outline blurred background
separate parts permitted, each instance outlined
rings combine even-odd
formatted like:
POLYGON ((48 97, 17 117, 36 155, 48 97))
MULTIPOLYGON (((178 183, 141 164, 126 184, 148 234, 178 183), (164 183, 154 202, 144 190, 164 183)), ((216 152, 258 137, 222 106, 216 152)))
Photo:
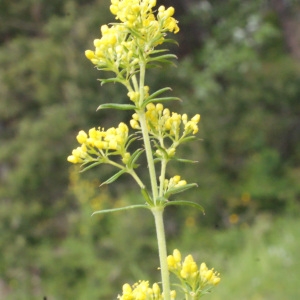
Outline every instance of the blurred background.
MULTIPOLYGON (((181 30, 175 37, 180 47, 172 46, 172 51, 178 55, 177 66, 149 71, 147 81, 152 91, 167 86, 174 88, 170 95, 183 98, 183 103, 169 104, 170 109, 191 115, 201 113, 200 141, 182 146, 180 156, 199 161, 194 165, 170 164, 169 176, 179 174, 189 182, 196 182, 200 187, 182 196, 204 206, 206 215, 185 207, 171 207, 166 210, 165 219, 169 252, 178 247, 184 256, 191 253, 199 263, 203 261, 221 273, 222 281, 207 299, 255 300, 298 299, 300 295, 299 285, 300 271, 300 219, 300 5, 298 0, 186 0, 158 1, 159 5, 174 6, 181 30)), ((134 211, 91 217, 93 210, 117 207, 142 201, 132 179, 124 175, 111 186, 99 187, 114 171, 105 165, 82 174, 65 159, 77 145, 75 138, 78 131, 96 126, 115 126, 122 120, 130 121, 131 112, 95 111, 100 103, 128 101, 125 91, 120 85, 108 84, 101 87, 97 79, 108 75, 96 71, 84 55, 84 50, 93 48, 93 39, 100 37, 99 26, 115 20, 109 11, 110 0, 55 0, 51 1, 33 0, 14 1, 0 0, 0 254, 0 299, 24 300, 33 299, 61 300, 72 299, 116 299, 124 282, 132 283, 140 279, 159 280, 157 249, 152 217, 148 211, 134 211)))

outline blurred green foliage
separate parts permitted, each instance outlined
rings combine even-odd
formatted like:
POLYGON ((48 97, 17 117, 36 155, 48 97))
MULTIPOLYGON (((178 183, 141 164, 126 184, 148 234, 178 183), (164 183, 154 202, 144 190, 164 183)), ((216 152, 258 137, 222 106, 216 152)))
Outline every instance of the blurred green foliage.
MULTIPOLYGON (((84 56, 84 50, 92 47, 92 41, 100 34, 99 25, 114 21, 109 12, 109 1, 45 1, 31 0, 16 2, 5 0, 0 2, 0 221, 0 299, 43 299, 110 299, 115 298, 123 283, 136 281, 140 278, 159 279, 155 235, 151 216, 143 210, 90 218, 94 209, 116 207, 141 201, 131 180, 124 176, 113 187, 99 188, 99 184, 111 174, 112 170, 104 168, 80 175, 66 162, 66 157, 74 147, 76 132, 96 126, 112 126, 130 118, 130 114, 116 114, 108 111, 96 112, 98 105, 111 100, 122 102, 127 100, 123 89, 115 85, 100 86, 95 79, 101 76, 84 56)), ((181 104, 173 103, 171 109, 184 111, 190 114, 201 113, 200 142, 182 147, 182 156, 200 162, 191 166, 171 165, 170 176, 180 173, 183 178, 198 183, 198 189, 186 194, 187 198, 203 205, 207 211, 205 216, 186 208, 170 208, 166 213, 166 225, 171 251, 173 246, 194 254, 223 273, 224 281, 212 299, 224 299, 233 291, 231 299, 291 299, 297 298, 297 287, 290 279, 289 272, 297 273, 296 229, 299 224, 291 218, 299 213, 300 187, 300 63, 288 53, 278 12, 266 1, 181 1, 171 2, 177 9, 181 30, 177 36, 181 47, 172 49, 179 55, 178 68, 150 70, 147 80, 152 90, 168 86, 173 88, 172 95, 179 96, 184 100, 181 104), (256 277, 253 259, 259 252, 260 276, 256 277), (280 261, 282 253, 289 253, 287 265, 283 271, 280 261), (260 216, 281 216, 273 227, 273 217, 261 220, 260 216), (289 294, 285 295, 279 293, 284 285, 289 286, 289 294), (292 220, 284 220, 285 215, 292 220)), ((290 9, 299 12, 297 1, 289 1, 290 9)))

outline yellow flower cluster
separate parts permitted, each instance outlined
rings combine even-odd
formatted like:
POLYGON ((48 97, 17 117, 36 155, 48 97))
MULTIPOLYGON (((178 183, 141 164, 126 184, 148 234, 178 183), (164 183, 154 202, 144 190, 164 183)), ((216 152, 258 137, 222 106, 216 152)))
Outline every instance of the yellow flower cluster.
POLYGON ((151 26, 154 27, 159 28, 159 22, 162 22, 161 26, 163 30, 166 30, 177 33, 179 29, 177 25, 177 21, 172 17, 175 11, 173 7, 170 7, 166 10, 164 6, 160 6, 158 10, 157 18, 157 22, 153 13, 152 8, 156 6, 156 0, 111 0, 110 10, 112 14, 116 15, 116 19, 118 19, 130 28, 132 27, 139 28, 143 28, 142 33, 145 33, 146 29, 151 26))
MULTIPOLYGON (((156 283, 154 283, 151 288, 148 281, 140 281, 137 283, 135 283, 132 287, 128 284, 124 284, 122 288, 123 292, 121 296, 119 294, 118 299, 123 300, 163 300, 163 294, 161 293, 159 285, 156 283)), ((175 291, 171 291, 171 295, 170 293, 171 300, 174 300, 176 296, 176 292, 175 291)))
POLYGON ((88 59, 99 68, 113 71, 118 72, 119 68, 129 68, 134 67, 139 61, 137 57, 134 53, 136 53, 136 47, 133 42, 127 39, 128 33, 125 27, 120 25, 113 25, 110 27, 106 25, 102 25, 101 28, 102 39, 95 39, 94 42, 95 51, 90 50, 86 50, 85 54, 88 59))
POLYGON ((132 71, 138 63, 141 55, 145 58, 151 54, 155 46, 164 42, 164 37, 166 31, 177 33, 179 30, 176 20, 172 17, 174 13, 174 8, 170 7, 166 10, 164 6, 159 6, 156 18, 151 9, 156 5, 156 0, 111 0, 110 10, 121 23, 116 23, 110 26, 104 25, 101 28, 102 38, 94 40, 95 51, 90 50, 86 50, 85 54, 88 59, 100 69, 117 72, 120 68, 132 71))
POLYGON ((84 130, 80 130, 76 138, 78 142, 81 146, 77 148, 72 151, 72 155, 68 156, 67 160, 70 162, 75 164, 78 163, 90 162, 102 159, 112 153, 121 155, 124 163, 130 158, 130 154, 126 150, 126 146, 128 139, 128 128, 125 123, 121 122, 117 128, 112 127, 105 131, 106 130, 99 128, 91 128, 87 134, 84 130))
POLYGON ((220 281, 220 274, 212 269, 208 269, 205 263, 201 263, 200 267, 198 267, 191 254, 185 257, 184 261, 182 261, 181 254, 179 250, 175 249, 172 254, 167 257, 169 271, 175 274, 179 279, 186 287, 185 292, 194 295, 200 295, 208 289, 212 287, 217 285, 220 281))
MULTIPOLYGON (((140 94, 139 92, 131 91, 127 93, 127 95, 131 101, 136 102, 139 100, 140 94)), ((149 86, 144 86, 143 88, 144 99, 148 97, 149 97, 149 86)))
MULTIPOLYGON (((200 120, 200 116, 201 115, 197 114, 189 120, 187 114, 182 115, 174 112, 171 113, 169 109, 164 107, 161 103, 154 105, 153 103, 149 103, 146 107, 146 118, 149 131, 153 136, 160 138, 166 136, 173 137, 173 140, 178 141, 182 138, 190 134, 196 134, 198 131, 198 125, 197 125, 200 120), (182 135, 180 136, 182 126, 183 126, 182 135)), ((139 118, 136 113, 132 115, 132 119, 130 122, 131 127, 134 129, 140 129, 139 118)))
POLYGON ((156 4, 156 0, 142 0, 144 1, 136 0, 111 0, 110 12, 114 15, 116 15, 116 19, 118 19, 122 22, 129 27, 138 27, 141 25, 140 22, 143 21, 144 25, 148 25, 149 21, 153 18, 152 13, 152 9, 156 4))
POLYGON ((165 192, 173 188, 175 188, 183 186, 187 184, 186 180, 181 180, 181 177, 178 175, 177 175, 169 179, 165 179, 164 182, 164 190, 165 192))

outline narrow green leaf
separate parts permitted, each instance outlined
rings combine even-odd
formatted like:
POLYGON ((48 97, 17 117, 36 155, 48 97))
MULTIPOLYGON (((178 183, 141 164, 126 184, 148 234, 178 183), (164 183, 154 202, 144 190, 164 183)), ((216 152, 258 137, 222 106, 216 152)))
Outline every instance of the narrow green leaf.
POLYGON ((147 99, 143 104, 142 107, 146 107, 147 104, 151 102, 152 103, 162 102, 173 101, 183 101, 180 98, 176 97, 161 97, 163 98, 159 98, 149 99, 151 100, 147 99))
POLYGON ((137 108, 133 105, 129 104, 123 104, 111 103, 107 103, 105 104, 101 104, 97 109, 97 111, 103 109, 109 109, 126 110, 134 110, 137 108))
POLYGON ((169 195, 180 193, 194 187, 197 187, 197 184, 195 183, 191 183, 193 184, 188 184, 181 186, 172 188, 167 191, 164 195, 164 197, 168 199, 171 196, 169 195))
POLYGON ((104 162, 102 161, 99 161, 95 162, 89 165, 81 170, 80 171, 80 172, 84 172, 104 162))
POLYGON ((179 162, 188 163, 198 163, 198 161, 188 160, 189 159, 184 159, 173 157, 172 159, 179 162))
POLYGON ((171 101, 175 101, 173 100, 178 101, 182 101, 182 99, 177 97, 163 97, 159 98, 156 98, 152 99, 152 102, 158 102, 171 101))
POLYGON ((149 194, 148 190, 146 188, 142 188, 141 191, 141 192, 147 203, 151 206, 153 206, 153 200, 152 200, 150 195, 149 194))
MULTIPOLYGON (((156 60, 153 61, 151 67, 154 68, 160 68, 161 66, 161 64, 172 65, 175 67, 176 67, 176 64, 172 61, 165 59, 160 59, 156 61, 156 60)), ((147 67, 148 69, 148 64, 147 67)))
POLYGON ((146 99, 145 100, 147 101, 152 99, 163 93, 167 91, 171 91, 172 89, 170 87, 167 87, 160 89, 153 93, 146 99))
POLYGON ((98 70, 105 71, 111 71, 111 70, 108 66, 107 68, 107 64, 105 63, 101 64, 96 64, 98 65, 94 67, 98 70))
POLYGON ((121 170, 107 180, 100 185, 101 186, 105 184, 109 184, 113 182, 117 179, 123 174, 126 173, 126 169, 123 169, 121 170))
MULTIPOLYGON (((114 83, 118 82, 122 84, 123 84, 124 80, 125 79, 118 79, 116 76, 115 78, 103 79, 98 79, 101 83, 101 85, 108 83, 114 83)), ((109 69, 108 71, 110 71, 109 69)))
POLYGON ((151 208, 147 205, 143 204, 144 205, 140 204, 141 205, 137 204, 139 205, 133 205, 119 208, 109 209, 96 211, 91 215, 93 216, 97 214, 101 214, 110 213, 112 212, 123 211, 136 208, 144 208, 148 209, 151 208))
POLYGON ((133 168, 135 167, 135 163, 140 156, 144 151, 143 149, 137 149, 132 155, 129 160, 128 162, 128 166, 129 168, 133 168))
POLYGON ((164 44, 165 42, 168 43, 172 43, 178 45, 179 45, 177 41, 173 39, 164 39, 164 44))
POLYGON ((198 138, 192 135, 193 136, 188 136, 180 140, 180 143, 193 141, 198 140, 200 140, 198 138))
POLYGON ((177 59, 177 56, 173 54, 166 54, 164 55, 152 57, 148 60, 151 61, 159 61, 173 59, 177 59))
POLYGON ((191 206, 191 207, 199 209, 204 215, 205 213, 205 212, 204 208, 200 205, 194 202, 181 200, 175 200, 173 201, 169 201, 163 206, 167 207, 165 206, 178 205, 182 205, 191 206))
POLYGON ((157 50, 153 50, 151 53, 151 55, 158 53, 166 52, 170 51, 167 49, 161 49, 157 50))
POLYGON ((146 68, 146 69, 157 68, 161 68, 161 64, 160 66, 159 63, 150 63, 152 64, 147 63, 146 68))
POLYGON ((127 150, 130 145, 139 138, 134 135, 136 134, 133 134, 129 136, 126 144, 125 149, 127 150))

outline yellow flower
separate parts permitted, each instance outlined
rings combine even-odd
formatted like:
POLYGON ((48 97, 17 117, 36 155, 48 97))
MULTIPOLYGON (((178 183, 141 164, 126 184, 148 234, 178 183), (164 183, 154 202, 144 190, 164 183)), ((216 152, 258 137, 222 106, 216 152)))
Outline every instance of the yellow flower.
POLYGON ((181 277, 185 279, 188 278, 194 278, 196 277, 198 273, 198 269, 197 265, 194 260, 192 256, 193 255, 188 255, 185 259, 182 265, 182 269, 180 273, 181 277))
POLYGON ((197 114, 189 121, 187 121, 187 117, 186 116, 183 122, 185 126, 184 128, 185 132, 185 134, 188 134, 192 132, 192 134, 196 134, 198 131, 198 124, 200 120, 200 116, 201 115, 197 114))
POLYGON ((128 92, 127 95, 131 101, 136 102, 140 99, 139 98, 140 94, 138 92, 130 91, 132 92, 128 92))
POLYGON ((164 6, 160 6, 158 10, 158 19, 162 22, 162 26, 164 30, 167 30, 171 32, 177 33, 179 32, 179 28, 177 24, 179 22, 172 17, 173 16, 175 11, 173 7, 170 7, 166 10, 164 6))
POLYGON ((67 160, 72 163, 77 164, 75 163, 79 163, 82 162, 78 160, 78 158, 73 155, 71 155, 67 157, 67 160))
POLYGON ((126 284, 123 285, 122 289, 123 293, 122 297, 120 296, 118 296, 118 299, 125 300, 134 300, 133 296, 132 295, 132 289, 130 285, 126 283, 126 284))
MULTIPOLYGON (((174 112, 171 113, 168 108, 164 108, 163 104, 159 103, 155 104, 150 102, 146 106, 146 111, 145 113, 147 126, 151 137, 158 139, 161 147, 165 150, 157 149, 155 153, 158 157, 162 158, 166 158, 170 159, 175 155, 177 147, 184 138, 189 135, 198 133, 198 126, 197 124, 200 120, 200 115, 198 114, 189 120, 187 114, 182 115, 174 112), (171 140, 171 144, 169 148, 164 147, 169 142, 165 143, 164 139, 168 139, 171 140)), ((137 113, 134 113, 130 122, 131 128, 140 130, 139 118, 137 113)), ((186 181, 181 181, 178 186, 182 186, 186 184, 186 181)), ((133 92, 129 92, 128 95, 129 97, 133 97, 133 92)))
MULTIPOLYGON (((127 283, 123 285, 122 291, 122 295, 118 295, 118 299, 123 300, 154 300, 163 300, 163 295, 161 292, 159 285, 156 283, 153 284, 151 288, 149 281, 141 281, 140 279, 140 281, 132 285, 132 287, 128 284, 127 283)), ((174 300, 176 296, 176 292, 171 290, 170 295, 172 300, 174 300)))
POLYGON ((217 285, 220 281, 220 274, 214 271, 214 269, 208 269, 205 263, 202 263, 199 268, 194 260, 192 255, 187 255, 182 263, 181 258, 181 254, 179 250, 175 249, 173 252, 173 255, 168 255, 167 259, 169 271, 175 274, 180 280, 183 284, 184 291, 188 294, 193 293, 193 295, 199 297, 204 294, 207 289, 217 285), (186 288, 184 287, 186 283, 186 288))
POLYGON ((131 121, 130 119, 130 124, 133 129, 140 129, 140 127, 139 122, 133 119, 131 121))
POLYGON ((192 122, 197 123, 200 121, 200 116, 201 115, 197 114, 191 119, 192 122))
POLYGON ((165 190, 166 190, 166 191, 171 189, 175 187, 175 188, 178 187, 186 185, 188 183, 184 180, 181 180, 181 177, 178 175, 175 176, 171 178, 167 181, 168 183, 165 190))
POLYGON ((95 57, 95 56, 94 52, 90 50, 86 50, 85 52, 85 56, 90 60, 94 59, 95 57))
POLYGON ((220 281, 221 280, 219 276, 221 275, 213 270, 215 269, 208 269, 205 263, 202 263, 200 266, 200 275, 201 281, 205 284, 217 285, 220 281))
POLYGON ((170 294, 171 300, 175 300, 176 296, 176 291, 174 290, 172 290, 170 294))
POLYGON ((170 271, 175 270, 181 270, 181 254, 179 250, 178 249, 174 249, 173 254, 174 255, 170 255, 167 257, 168 267, 170 271))
POLYGON ((160 289, 157 283, 153 283, 152 289, 149 285, 149 281, 140 280, 139 282, 135 283, 131 288, 129 284, 124 284, 123 287, 123 294, 122 296, 118 296, 118 299, 123 300, 143 300, 152 299, 163 300, 162 295, 160 291, 160 289), (154 296, 155 298, 152 297, 154 296))
POLYGON ((76 138, 79 143, 82 144, 86 142, 87 138, 87 134, 82 130, 80 131, 79 132, 76 138))
MULTIPOLYGON (((174 8, 170 7, 166 10, 164 6, 159 7, 157 16, 154 15, 154 8, 156 4, 156 0, 111 0, 110 11, 121 23, 116 23, 110 26, 105 25, 101 26, 101 38, 96 38, 94 41, 95 50, 86 50, 85 55, 92 63, 97 65, 101 69, 110 70, 117 73, 121 69, 126 69, 129 73, 133 70, 127 67, 133 67, 138 64, 140 59, 144 59, 145 55, 150 56, 157 45, 163 43, 165 35, 167 31, 176 33, 179 31, 178 22, 172 17, 174 14, 174 8), (132 34, 133 31, 139 34, 132 34), (140 53, 143 53, 141 58, 140 53)), ((144 96, 147 97, 146 91, 144 96)))
POLYGON ((130 157, 130 153, 126 151, 126 144, 128 140, 128 127, 125 123, 121 122, 117 128, 112 127, 105 131, 99 127, 97 130, 95 127, 90 129, 87 135, 83 130, 79 131, 77 136, 77 140, 81 146, 73 150, 71 155, 66 159, 70 162, 75 164, 78 163, 89 162, 101 159, 101 157, 110 155, 112 150, 114 154, 119 154, 125 164, 129 161, 130 157), (106 152, 102 152, 103 149, 106 152))
POLYGON ((177 187, 183 186, 187 184, 186 180, 181 180, 174 186, 177 187))
POLYGON ((87 149, 85 145, 83 143, 81 147, 78 147, 72 151, 72 155, 68 156, 67 160, 72 163, 76 164, 77 163, 82 163, 87 156, 87 149))

